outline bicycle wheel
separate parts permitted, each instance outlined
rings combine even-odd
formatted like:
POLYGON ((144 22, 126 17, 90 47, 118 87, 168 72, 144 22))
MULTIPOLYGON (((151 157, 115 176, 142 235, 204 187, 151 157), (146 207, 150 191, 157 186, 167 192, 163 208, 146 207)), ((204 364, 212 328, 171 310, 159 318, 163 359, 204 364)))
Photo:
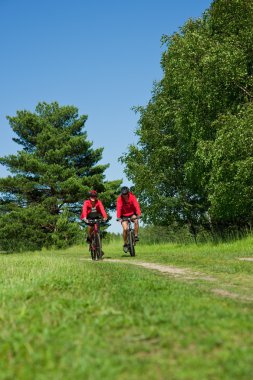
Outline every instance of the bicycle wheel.
POLYGON ((102 252, 101 239, 99 234, 96 234, 95 237, 95 244, 96 250, 95 248, 96 253, 95 255, 97 260, 98 260, 102 258, 102 252))
POLYGON ((96 248, 94 240, 92 238, 92 242, 90 244, 90 251, 92 260, 95 260, 96 254, 96 248))
POLYGON ((134 233, 133 231, 129 231, 128 237, 129 247, 130 254, 131 256, 135 256, 135 252, 134 239, 134 233))

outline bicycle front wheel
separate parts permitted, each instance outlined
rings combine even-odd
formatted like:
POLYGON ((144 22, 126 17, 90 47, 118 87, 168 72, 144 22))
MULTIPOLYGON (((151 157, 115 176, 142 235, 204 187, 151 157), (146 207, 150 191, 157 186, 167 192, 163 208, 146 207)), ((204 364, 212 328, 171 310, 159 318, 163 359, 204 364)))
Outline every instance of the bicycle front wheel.
POLYGON ((92 260, 95 260, 96 258, 96 248, 95 237, 92 237, 92 240, 90 244, 90 251, 92 260))
POLYGON ((96 234, 95 237, 96 254, 96 259, 98 260, 102 258, 102 251, 101 238, 99 234, 96 234))
POLYGON ((129 248, 130 254, 131 256, 135 256, 135 249, 134 232, 132 231, 130 231, 128 236, 129 244, 129 248))

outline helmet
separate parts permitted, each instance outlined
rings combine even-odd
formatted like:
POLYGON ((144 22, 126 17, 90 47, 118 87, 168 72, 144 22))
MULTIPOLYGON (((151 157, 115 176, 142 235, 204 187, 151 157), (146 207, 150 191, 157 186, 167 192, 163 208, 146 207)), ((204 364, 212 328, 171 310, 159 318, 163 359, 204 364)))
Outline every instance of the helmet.
POLYGON ((121 194, 123 195, 127 195, 129 192, 129 188, 127 186, 123 186, 121 189, 121 194))
POLYGON ((90 190, 89 192, 89 196, 92 198, 96 198, 98 195, 96 190, 90 190))

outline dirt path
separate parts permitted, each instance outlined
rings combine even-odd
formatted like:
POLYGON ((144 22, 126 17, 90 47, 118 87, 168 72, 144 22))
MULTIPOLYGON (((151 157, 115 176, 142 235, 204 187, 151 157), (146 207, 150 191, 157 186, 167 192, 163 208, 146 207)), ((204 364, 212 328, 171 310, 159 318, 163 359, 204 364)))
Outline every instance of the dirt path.
MULTIPOLYGON (((142 267, 150 270, 154 270, 167 275, 184 280, 192 281, 193 280, 200 280, 212 282, 217 282, 218 280, 217 278, 186 268, 182 268, 154 263, 131 260, 110 259, 104 258, 103 262, 117 263, 124 264, 128 264, 142 267)), ((241 301, 253 301, 253 298, 248 297, 232 292, 222 289, 218 288, 214 288, 209 291, 219 296, 233 299, 237 299, 241 301)), ((83 260, 91 260, 89 259, 80 259, 83 260)))
POLYGON ((182 268, 154 263, 137 261, 124 260, 112 259, 106 259, 105 257, 104 261, 111 262, 124 263, 143 267, 147 269, 155 270, 172 276, 177 277, 183 278, 187 280, 201 279, 207 281, 215 281, 217 280, 213 277, 204 275, 204 274, 190 270, 186 268, 182 268))

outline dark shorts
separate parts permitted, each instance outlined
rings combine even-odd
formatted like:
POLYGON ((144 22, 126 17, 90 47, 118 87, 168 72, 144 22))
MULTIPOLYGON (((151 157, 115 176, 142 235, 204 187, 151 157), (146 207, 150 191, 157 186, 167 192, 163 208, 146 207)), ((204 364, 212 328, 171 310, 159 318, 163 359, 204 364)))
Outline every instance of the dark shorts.
POLYGON ((133 218, 131 217, 136 216, 136 214, 132 214, 127 216, 122 215, 121 218, 123 222, 124 220, 124 218, 133 218))
POLYGON ((96 212, 91 212, 87 215, 87 219, 102 219, 102 215, 100 213, 96 212))

